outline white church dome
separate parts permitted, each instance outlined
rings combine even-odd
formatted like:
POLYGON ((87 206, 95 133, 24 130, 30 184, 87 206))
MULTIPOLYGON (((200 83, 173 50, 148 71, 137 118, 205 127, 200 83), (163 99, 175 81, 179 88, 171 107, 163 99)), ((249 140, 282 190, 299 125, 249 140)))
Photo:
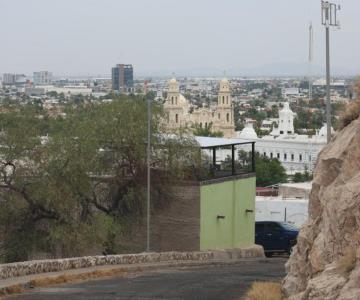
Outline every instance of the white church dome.
POLYGON ((245 126, 245 127, 241 132, 238 137, 242 139, 257 139, 258 137, 253 127, 253 124, 251 123, 247 123, 245 126))
POLYGON ((170 79, 169 83, 171 84, 172 82, 172 84, 177 83, 177 80, 175 78, 171 78, 173 79, 170 79))
MULTIPOLYGON (((318 136, 323 137, 327 137, 327 124, 325 123, 320 130, 318 134, 318 136)), ((331 132, 333 135, 334 131, 334 130, 331 126, 331 132)))

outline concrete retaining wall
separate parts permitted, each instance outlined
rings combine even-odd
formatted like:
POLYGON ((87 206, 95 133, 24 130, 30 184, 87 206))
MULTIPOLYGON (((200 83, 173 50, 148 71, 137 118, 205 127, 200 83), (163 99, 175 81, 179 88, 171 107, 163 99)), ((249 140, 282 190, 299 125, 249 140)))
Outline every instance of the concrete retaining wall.
POLYGON ((21 276, 44 273, 61 271, 74 269, 87 268, 95 266, 112 265, 144 264, 148 264, 160 262, 183 261, 197 261, 201 262, 208 261, 236 259, 254 257, 264 257, 264 253, 261 246, 253 245, 255 246, 244 249, 240 249, 219 251, 189 252, 174 252, 148 253, 121 255, 95 256, 61 259, 38 260, 13 263, 0 265, 0 279, 6 279, 21 276))

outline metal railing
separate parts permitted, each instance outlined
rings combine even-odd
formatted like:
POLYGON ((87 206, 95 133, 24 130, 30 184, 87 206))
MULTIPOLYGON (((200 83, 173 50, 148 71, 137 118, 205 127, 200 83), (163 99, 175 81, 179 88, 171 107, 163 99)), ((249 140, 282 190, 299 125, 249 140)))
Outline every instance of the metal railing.
POLYGON ((255 172, 255 142, 245 142, 241 143, 237 143, 225 145, 220 145, 205 147, 201 147, 202 155, 202 169, 203 171, 200 179, 204 180, 211 179, 221 178, 251 173, 255 172))

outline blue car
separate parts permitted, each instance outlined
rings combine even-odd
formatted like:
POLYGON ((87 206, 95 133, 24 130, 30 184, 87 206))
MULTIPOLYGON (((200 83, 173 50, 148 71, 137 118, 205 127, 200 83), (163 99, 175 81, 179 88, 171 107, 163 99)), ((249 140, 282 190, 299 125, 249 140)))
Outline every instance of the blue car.
POLYGON ((297 238, 299 231, 297 227, 291 224, 286 222, 268 221, 260 221, 255 223, 255 243, 263 246, 266 256, 271 257, 275 253, 286 253, 291 254, 292 248, 296 243, 297 238))

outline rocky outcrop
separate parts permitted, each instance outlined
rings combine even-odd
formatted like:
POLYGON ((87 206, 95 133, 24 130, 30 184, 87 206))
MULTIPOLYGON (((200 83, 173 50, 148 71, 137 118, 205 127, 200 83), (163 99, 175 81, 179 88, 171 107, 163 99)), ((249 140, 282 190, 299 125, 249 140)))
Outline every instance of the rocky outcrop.
POLYGON ((331 299, 351 300, 360 299, 360 190, 360 119, 357 119, 342 130, 320 154, 314 173, 314 177, 309 206, 309 219, 299 232, 298 243, 286 265, 287 275, 283 282, 283 293, 291 300, 331 299))

